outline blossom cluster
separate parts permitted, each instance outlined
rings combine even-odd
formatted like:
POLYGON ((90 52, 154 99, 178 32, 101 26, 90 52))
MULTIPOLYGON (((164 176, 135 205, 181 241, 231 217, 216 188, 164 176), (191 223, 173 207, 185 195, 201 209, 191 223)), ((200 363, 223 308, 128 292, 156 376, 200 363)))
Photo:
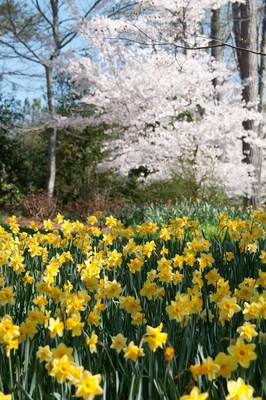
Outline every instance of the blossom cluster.
MULTIPOLYGON (((127 177, 134 168, 145 167, 148 173, 142 180, 147 183, 157 180, 170 179, 176 174, 189 182, 194 181, 198 186, 219 186, 228 196, 243 195, 251 196, 256 182, 253 165, 245 163, 242 147, 242 141, 264 148, 266 142, 258 136, 257 127, 261 122, 261 115, 256 110, 257 104, 245 104, 242 99, 242 85, 235 78, 237 71, 234 63, 216 60, 204 49, 195 50, 210 44, 209 30, 211 10, 217 9, 236 0, 172 1, 161 1, 137 0, 135 11, 116 13, 114 19, 102 14, 81 25, 80 33, 94 53, 94 57, 70 58, 67 69, 69 76, 77 91, 82 94, 82 102, 95 105, 95 112, 92 118, 94 123, 101 121, 108 125, 107 133, 111 133, 105 143, 106 156, 98 166, 100 171, 109 170, 116 171, 120 176, 127 177), (254 129, 249 131, 243 129, 243 123, 247 118, 254 121, 254 129), (214 86, 214 80, 220 84, 214 86)), ((218 44, 228 39, 218 37, 218 44)))

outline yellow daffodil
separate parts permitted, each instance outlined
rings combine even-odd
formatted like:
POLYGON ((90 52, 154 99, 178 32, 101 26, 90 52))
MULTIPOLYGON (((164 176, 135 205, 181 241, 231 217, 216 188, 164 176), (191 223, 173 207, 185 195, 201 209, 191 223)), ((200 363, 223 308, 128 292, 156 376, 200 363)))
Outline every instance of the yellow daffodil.
POLYGON ((56 378, 56 380, 60 383, 73 379, 72 372, 73 367, 75 367, 75 365, 73 361, 69 359, 67 355, 64 355, 60 358, 56 358, 52 360, 51 367, 50 375, 56 378))
POLYGON ((148 344, 149 348, 154 352, 156 351, 158 347, 162 348, 164 344, 165 344, 167 340, 168 334, 162 332, 163 324, 161 323, 160 325, 155 328, 151 327, 152 326, 147 326, 146 330, 146 334, 144 338, 144 342, 148 344))
POLYGON ((132 325, 142 325, 146 323, 147 321, 144 314, 140 312, 136 312, 135 314, 132 314, 132 325))
POLYGON ((12 400, 12 395, 10 394, 6 394, 6 395, 2 392, 0 390, 0 400, 12 400))
POLYGON ((144 352, 143 349, 135 345, 133 341, 131 341, 127 347, 123 348, 124 353, 124 357, 127 359, 129 359, 135 362, 137 361, 139 357, 143 357, 144 356, 144 352))
POLYGON ((71 347, 67 347, 64 343, 60 343, 57 347, 51 350, 52 352, 52 357, 53 359, 60 358, 65 355, 67 355, 68 359, 72 360, 73 362, 73 357, 72 352, 73 354, 73 348, 71 347))
POLYGON ((122 351, 126 344, 127 339, 121 334, 120 333, 110 339, 112 339, 112 343, 111 348, 114 349, 119 353, 122 351))
POLYGON ((248 322, 243 322, 245 323, 241 326, 237 328, 237 332, 239 333, 241 338, 249 342, 251 342, 253 338, 257 336, 258 334, 256 330, 256 325, 248 322))
POLYGON ((258 400, 263 400, 259 397, 254 398, 253 396, 254 390, 252 386, 248 385, 247 386, 242 378, 238 378, 236 382, 232 380, 227 383, 227 386, 229 394, 226 396, 226 400, 253 400, 251 399, 258 400))
POLYGON ((81 315, 78 313, 74 313, 76 314, 72 314, 71 317, 69 317, 67 318, 65 323, 67 331, 68 330, 70 330, 73 337, 75 336, 79 336, 82 334, 82 330, 84 326, 84 322, 81 322, 81 315))
POLYGON ((49 320, 49 324, 48 328, 50 332, 50 336, 51 338, 55 338, 57 336, 62 337, 63 335, 64 325, 62 321, 60 321, 59 316, 57 319, 51 318, 49 320))
POLYGON ((98 337, 95 333, 95 332, 93 329, 91 336, 86 338, 86 345, 89 346, 90 352, 91 353, 97 353, 97 349, 96 344, 97 346, 98 337))
POLYGON ((49 345, 47 345, 43 347, 41 346, 39 346, 36 355, 39 361, 41 362, 45 361, 46 362, 50 362, 52 358, 52 351, 50 349, 49 345))
POLYGON ((259 257, 261 261, 263 264, 266 263, 266 251, 262 250, 259 257))
POLYGON ((236 362, 245 368, 249 368, 251 361, 255 360, 257 357, 256 353, 254 352, 256 345, 252 343, 250 344, 246 344, 242 338, 238 338, 235 345, 230 345, 227 349, 229 354, 234 358, 236 362))
POLYGON ((8 342, 13 339, 16 338, 18 338, 20 334, 20 330, 19 326, 13 324, 13 322, 12 317, 8 315, 4 315, 0 322, 0 342, 8 342))
POLYGON ((75 395, 77 397, 81 397, 85 400, 93 400, 95 396, 103 394, 103 390, 100 386, 101 379, 101 375, 100 374, 92 375, 92 373, 86 370, 85 370, 80 378, 75 385, 77 389, 75 395))
POLYGON ((219 365, 220 369, 219 370, 219 376, 221 376, 225 378, 229 378, 230 377, 232 372, 236 370, 238 365, 236 360, 233 357, 222 352, 218 353, 214 360, 215 363, 219 365))
POLYGON ((15 295, 13 286, 7 286, 9 287, 4 287, 4 288, 0 290, 0 304, 4 306, 4 305, 9 304, 15 304, 15 295))
POLYGON ((191 391, 189 395, 185 395, 181 396, 179 400, 204 400, 208 399, 208 393, 200 393, 200 390, 195 386, 191 391))
POLYGON ((170 347, 166 347, 164 353, 164 357, 166 362, 169 363, 173 360, 174 356, 175 350, 174 348, 169 346, 170 347))

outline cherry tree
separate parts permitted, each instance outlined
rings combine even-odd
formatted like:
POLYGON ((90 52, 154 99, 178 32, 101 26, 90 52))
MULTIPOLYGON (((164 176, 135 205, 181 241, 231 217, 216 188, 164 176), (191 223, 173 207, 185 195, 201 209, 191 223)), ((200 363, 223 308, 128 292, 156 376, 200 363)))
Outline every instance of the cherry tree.
POLYGON ((118 15, 113 19, 99 16, 83 27, 81 33, 95 50, 93 58, 71 59, 69 66, 69 72, 78 90, 89 89, 89 93, 82 101, 96 104, 98 113, 93 117, 106 122, 116 131, 116 138, 106 142, 110 154, 99 167, 103 169, 113 169, 123 176, 127 176, 132 169, 145 167, 147 174, 146 181, 170 178, 176 173, 188 179, 192 178, 199 189, 203 184, 220 186, 230 196, 240 195, 251 196, 254 185, 255 176, 252 164, 243 164, 242 140, 262 146, 264 142, 257 137, 256 126, 260 122, 259 115, 242 100, 242 86, 235 78, 235 66, 221 62, 210 56, 205 48, 209 46, 210 38, 202 31, 203 23, 211 11, 229 2, 225 0, 183 1, 138 1, 136 12, 129 15, 118 15), (254 130, 244 130, 243 121, 247 119, 254 121, 254 130))

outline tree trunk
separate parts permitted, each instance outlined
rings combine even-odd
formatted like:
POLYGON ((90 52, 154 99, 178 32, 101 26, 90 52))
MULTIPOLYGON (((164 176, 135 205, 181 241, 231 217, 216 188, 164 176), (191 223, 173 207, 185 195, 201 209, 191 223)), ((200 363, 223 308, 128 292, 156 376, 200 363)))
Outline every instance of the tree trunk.
MULTIPOLYGON (((57 127, 50 127, 49 130, 48 158, 48 175, 47 186, 48 198, 52 198, 54 194, 55 181, 56 173, 56 151, 57 131, 57 127)), ((51 119, 53 120, 55 113, 54 89, 54 84, 53 79, 52 68, 46 66, 45 69, 46 75, 47 93, 48 107, 51 119)))
MULTIPOLYGON (((210 36, 212 40, 210 44, 213 46, 219 44, 219 40, 221 40, 221 10, 219 9, 212 9, 211 12, 211 36, 210 36)), ((213 58, 217 61, 222 61, 222 47, 213 47, 211 50, 211 54, 213 58)))
MULTIPOLYGON (((258 74, 258 86, 259 102, 258 109, 260 113, 265 113, 264 106, 264 100, 265 85, 266 61, 266 57, 262 55, 260 55, 260 62, 258 74)), ((260 50, 262 54, 266 54, 266 1, 264 0, 263 15, 261 33, 261 41, 260 50)), ((264 126, 263 122, 261 122, 258 129, 259 129, 259 135, 262 139, 264 136, 264 126)), ((262 166, 263 160, 265 156, 263 149, 261 149, 261 162, 260 167, 262 172, 262 166)))
MULTIPOLYGON (((247 0, 245 4, 233 3, 234 26, 234 30, 236 46, 241 48, 257 51, 257 13, 256 0, 247 0)), ((242 93, 243 99, 249 108, 256 110, 257 108, 256 104, 258 95, 257 78, 257 55, 247 51, 237 50, 237 55, 240 77, 244 87, 242 93)), ((260 204, 260 187, 261 165, 261 158, 260 149, 256 146, 246 142, 244 137, 242 141, 243 162, 254 167, 254 174, 255 182, 253 186, 253 193, 244 200, 245 204, 249 204, 256 207, 260 204)), ((254 121, 250 120, 243 121, 244 128, 246 131, 255 130, 254 121)))
MULTIPOLYGON (((264 83, 266 67, 266 57, 261 55, 260 57, 259 76, 259 86, 258 90, 259 96, 259 111, 262 112, 263 107, 264 87, 264 83)), ((266 54, 266 1, 264 1, 263 18, 262 22, 261 39, 261 43, 260 50, 262 54, 266 54)))
MULTIPOLYGON (((210 45, 213 46, 219 44, 219 40, 221 40, 221 13, 220 9, 212 9, 211 12, 211 39, 210 45)), ((221 62, 223 58, 222 47, 212 47, 211 50, 211 55, 217 62, 221 62)), ((216 79, 213 79, 213 83, 214 87, 218 86, 220 82, 218 78, 214 78, 216 79)), ((218 96, 217 95, 217 100, 219 100, 218 96)))
MULTIPOLYGON (((77 16, 73 15, 74 6, 78 6, 79 2, 74 1, 52 0, 43 1, 37 0, 25 1, 1 0, 0 5, 0 26, 1 44, 8 52, 3 55, 11 60, 14 56, 37 65, 41 65, 45 69, 46 81, 46 88, 48 107, 51 119, 55 117, 55 102, 53 74, 55 68, 53 63, 57 60, 62 49, 67 47, 78 35, 77 26, 75 20, 77 16)), ((56 170, 56 143, 57 129, 54 127, 49 129, 48 166, 48 174, 47 189, 49 198, 53 197, 55 184, 56 170)), ((103 9, 107 1, 105 0, 95 0, 92 2, 82 2, 87 9, 80 18, 80 24, 87 19, 93 11, 103 9)))

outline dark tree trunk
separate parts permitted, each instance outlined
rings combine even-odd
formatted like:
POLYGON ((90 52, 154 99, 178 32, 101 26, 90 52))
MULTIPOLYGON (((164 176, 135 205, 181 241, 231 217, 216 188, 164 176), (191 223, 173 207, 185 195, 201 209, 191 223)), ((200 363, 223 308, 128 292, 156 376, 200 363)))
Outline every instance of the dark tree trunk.
MULTIPOLYGON (((257 49, 257 11, 256 0, 247 0, 245 4, 233 3, 234 30, 236 46, 240 48, 256 51, 257 49)), ((257 68, 258 62, 256 54, 238 49, 237 52, 237 58, 240 77, 244 87, 242 93, 243 99, 249 108, 256 110, 257 99, 258 95, 257 76, 257 68)), ((246 142, 244 137, 242 141, 243 162, 254 167, 254 174, 255 182, 253 186, 253 194, 245 199, 245 204, 250 204, 256 208, 260 203, 260 187, 261 165, 261 156, 259 147, 246 142)), ((243 126, 246 131, 255 130, 254 121, 248 120, 243 122, 243 126)))
MULTIPOLYGON (((266 67, 266 57, 261 55, 260 57, 259 76, 259 87, 258 91, 259 95, 259 111, 262 112, 263 107, 264 87, 264 82, 266 67)), ((261 43, 260 50, 262 54, 266 54, 266 1, 264 1, 263 18, 262 22, 261 39, 261 43)))
MULTIPOLYGON (((221 62, 223 58, 223 56, 222 47, 215 47, 218 44, 219 44, 219 40, 221 40, 221 13, 220 9, 212 9, 211 12, 211 39, 210 46, 215 46, 211 48, 211 56, 216 60, 214 61, 221 62)), ((213 79, 213 83, 214 87, 218 86, 219 84, 219 80, 220 79, 217 78, 213 79)), ((219 100, 218 95, 217 96, 217 100, 219 100)))
MULTIPOLYGON (((214 46, 220 43, 218 42, 221 41, 221 13, 220 9, 212 9, 211 14, 211 42, 211 46, 214 46)), ((218 61, 222 61, 222 56, 223 58, 222 51, 222 47, 213 47, 211 50, 211 55, 218 61)))

